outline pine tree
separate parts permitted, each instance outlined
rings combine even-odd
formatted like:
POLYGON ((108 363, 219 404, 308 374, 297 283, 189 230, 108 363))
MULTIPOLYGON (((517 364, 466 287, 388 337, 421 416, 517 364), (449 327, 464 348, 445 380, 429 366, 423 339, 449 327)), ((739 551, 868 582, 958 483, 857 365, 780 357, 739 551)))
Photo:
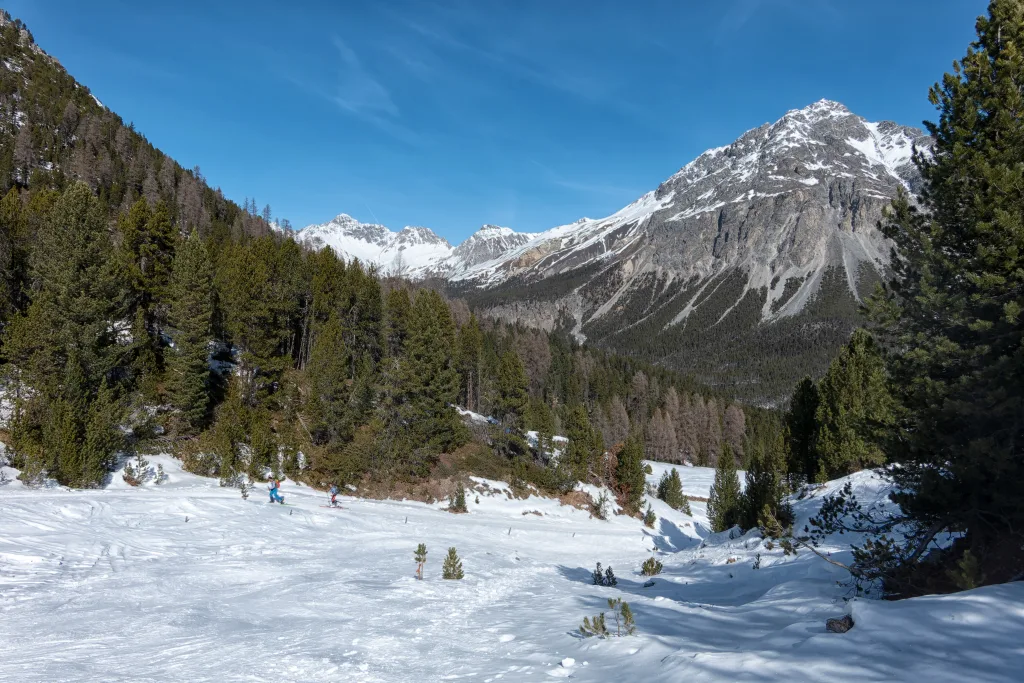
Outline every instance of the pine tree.
POLYGON ((406 349, 399 367, 394 390, 396 411, 392 419, 398 421, 394 428, 403 430, 415 451, 405 454, 413 468, 418 470, 426 466, 435 454, 461 445, 467 437, 466 430, 453 407, 459 392, 459 379, 455 364, 455 328, 448 304, 433 290, 423 290, 417 296, 412 309, 406 349))
POLYGON ((460 580, 464 578, 464 574, 461 560, 458 556, 457 551, 455 547, 450 547, 443 564, 442 573, 442 578, 452 580, 460 580))
POLYGON ((155 304, 162 296, 169 280, 175 244, 175 233, 167 207, 161 201, 151 212, 146 200, 142 197, 117 221, 121 238, 118 255, 129 287, 129 304, 132 315, 137 310, 143 311, 147 327, 151 333, 155 331, 155 304))
POLYGON ((591 470, 599 454, 595 447, 595 434, 584 406, 579 404, 568 408, 565 420, 565 426, 568 443, 561 457, 570 475, 574 481, 586 481, 591 470))
POLYGON ((728 444, 724 444, 716 468, 714 481, 711 489, 707 506, 707 513, 713 531, 718 532, 724 531, 739 523, 742 509, 741 490, 733 454, 728 444))
POLYGON ((900 410, 887 439, 887 453, 901 465, 894 471, 901 507, 923 530, 907 553, 913 562, 920 558, 934 535, 948 529, 966 533, 957 546, 969 548, 991 581, 1007 580, 1021 569, 1020 563, 1005 562, 1008 556, 1019 558, 1024 526, 1024 423, 1024 288, 1024 129, 1020 114, 1024 109, 1024 7, 1019 0, 992 0, 987 16, 977 19, 977 37, 962 60, 931 89, 930 100, 939 113, 939 122, 926 124, 935 141, 932 156, 915 159, 924 181, 918 210, 904 194, 896 200, 884 232, 895 242, 894 279, 888 291, 874 300, 873 315, 885 345, 892 350, 889 369, 900 410))
POLYGON ((688 515, 692 515, 687 497, 684 495, 681 480, 678 472, 676 468, 672 468, 671 473, 667 472, 663 474, 659 482, 657 492, 657 497, 661 500, 665 502, 671 507, 688 515))
POLYGON ((818 456, 815 446, 815 442, 818 426, 815 418, 819 403, 818 387, 809 377, 805 377, 797 386, 790 401, 790 406, 785 418, 788 429, 788 471, 794 483, 812 482, 819 471, 818 456))
POLYGON ((511 350, 501 355, 497 378, 497 397, 493 406, 495 417, 500 421, 493 439, 495 451, 510 458, 527 451, 527 446, 523 431, 529 398, 528 393, 528 381, 522 361, 516 352, 511 350))
POLYGON ((423 543, 419 543, 414 553, 414 558, 417 565, 416 574, 418 579, 423 579, 423 571, 427 557, 427 546, 423 543))
POLYGON ((458 339, 458 363, 464 389, 464 397, 466 408, 474 410, 480 410, 483 336, 475 315, 471 314, 470 319, 460 329, 458 339))
POLYGON ((765 525, 769 520, 788 521, 788 514, 784 514, 782 509, 785 490, 785 464, 786 458, 785 439, 782 430, 777 430, 774 434, 751 446, 751 463, 746 474, 745 488, 742 497, 742 514, 741 525, 745 528, 752 528, 765 525))
POLYGON ((644 525, 648 528, 654 528, 657 518, 650 504, 649 503, 643 519, 644 525))
POLYGON ((449 500, 449 511, 456 513, 464 513, 468 512, 465 493, 465 488, 463 485, 459 484, 449 500))
POLYGON ((641 574, 645 576, 654 576, 661 573, 664 564, 652 557, 644 561, 641 570, 641 574))
POLYGON ((412 304, 407 290, 403 288, 397 288, 388 292, 385 298, 384 318, 385 350, 386 357, 397 358, 403 353, 408 333, 409 322, 412 304))
POLYGON ((105 380, 101 385, 96 397, 88 407, 88 415, 84 428, 84 436, 79 455, 81 464, 79 478, 82 486, 101 482, 107 471, 112 468, 117 453, 123 444, 123 437, 118 427, 122 412, 105 380))
POLYGON ((59 196, 41 224, 38 245, 32 255, 32 278, 37 284, 26 314, 15 316, 6 330, 4 347, 19 403, 11 434, 14 458, 25 465, 30 476, 47 471, 63 484, 87 487, 99 483, 114 459, 116 444, 102 424, 114 425, 112 388, 106 380, 128 374, 113 322, 124 319, 124 289, 117 275, 102 209, 85 184, 73 184, 59 196))
POLYGON ((616 484, 624 508, 629 515, 637 514, 642 503, 646 484, 643 461, 643 444, 638 435, 632 435, 626 442, 618 455, 615 476, 616 484))
POLYGON ((101 207, 86 185, 77 182, 62 193, 43 224, 38 245, 32 256, 32 277, 38 283, 27 313, 11 321, 4 346, 7 358, 21 370, 21 379, 38 391, 56 381, 73 349, 76 353, 90 391, 95 390, 121 360, 112 321, 125 318, 124 291, 111 253, 112 249, 101 207))
POLYGON ((174 349, 166 355, 169 402, 179 411, 180 419, 178 428, 187 434, 200 428, 206 423, 209 401, 209 372, 208 358, 211 339, 211 322, 213 310, 212 271, 205 244, 194 231, 189 238, 183 240, 176 252, 172 265, 168 288, 168 323, 173 330, 174 349))
POLYGON ((885 455, 870 434, 893 422, 893 405, 883 359, 869 332, 859 328, 849 343, 833 362, 819 386, 819 404, 814 418, 818 428, 814 441, 819 461, 818 481, 827 481, 864 468, 884 464, 885 455))
POLYGON ((363 415, 351 415, 349 403, 351 388, 348 383, 351 364, 340 319, 333 313, 325 324, 321 327, 314 343, 308 364, 305 371, 309 384, 306 406, 310 419, 309 429, 316 443, 337 445, 348 441, 363 415))
POLYGON ((547 461, 551 456, 554 450, 554 439, 556 426, 554 413, 548 404, 541 399, 534 399, 530 401, 527 417, 527 426, 537 432, 537 442, 536 446, 537 456, 543 461, 547 461))

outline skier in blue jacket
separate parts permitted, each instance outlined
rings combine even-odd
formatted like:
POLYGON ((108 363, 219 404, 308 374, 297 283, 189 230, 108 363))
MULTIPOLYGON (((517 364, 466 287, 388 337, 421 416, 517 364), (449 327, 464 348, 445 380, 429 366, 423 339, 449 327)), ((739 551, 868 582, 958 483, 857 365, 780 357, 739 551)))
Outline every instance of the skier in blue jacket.
POLYGON ((330 504, 333 508, 338 505, 336 498, 339 492, 339 490, 336 484, 332 484, 332 485, 329 491, 330 497, 330 504))
POLYGON ((281 504, 284 504, 284 498, 279 494, 280 483, 281 482, 272 476, 268 486, 270 497, 269 503, 277 502, 281 504))

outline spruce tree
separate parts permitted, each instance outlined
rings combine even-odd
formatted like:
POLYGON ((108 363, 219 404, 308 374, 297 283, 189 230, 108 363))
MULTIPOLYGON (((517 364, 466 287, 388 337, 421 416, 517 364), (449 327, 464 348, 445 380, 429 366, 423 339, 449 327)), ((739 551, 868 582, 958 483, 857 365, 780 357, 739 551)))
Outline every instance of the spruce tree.
POLYGON ((987 16, 977 19, 977 37, 962 60, 931 89, 930 100, 938 109, 939 122, 926 124, 934 140, 933 155, 915 158, 924 181, 918 208, 903 194, 894 204, 885 232, 895 243, 892 284, 873 303, 873 315, 885 345, 893 351, 889 368, 900 411, 888 436, 886 450, 900 465, 893 473, 900 493, 896 499, 922 530, 908 554, 916 562, 936 533, 948 530, 966 534, 957 547, 968 547, 992 581, 1005 580, 1022 571, 1021 562, 1004 562, 1006 556, 1019 558, 1024 526, 1024 385, 1024 174, 1024 91, 1024 5, 1018 0, 992 0, 987 16))
POLYGON ((724 531, 739 523, 742 509, 741 488, 736 468, 734 455, 729 445, 725 443, 719 456, 713 484, 711 488, 707 506, 707 513, 713 531, 718 532, 724 531))
POLYGON ((173 330, 174 347, 166 357, 169 402, 179 412, 178 428, 187 434, 202 427, 207 419, 209 400, 209 368, 208 361, 213 308, 212 271, 206 246, 194 231, 191 236, 183 240, 176 252, 172 265, 168 289, 169 308, 168 323, 173 330))

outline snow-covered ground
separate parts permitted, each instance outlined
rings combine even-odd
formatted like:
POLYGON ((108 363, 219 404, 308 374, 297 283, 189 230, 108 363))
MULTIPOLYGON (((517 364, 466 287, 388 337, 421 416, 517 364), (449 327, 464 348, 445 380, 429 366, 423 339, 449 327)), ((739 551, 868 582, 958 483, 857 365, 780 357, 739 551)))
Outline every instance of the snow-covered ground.
MULTIPOLYGON (((174 459, 160 457, 168 480, 132 490, 117 477, 106 490, 26 489, 16 482, 0 489, 0 681, 101 681, 540 681, 561 677, 584 681, 795 680, 1016 681, 1024 664, 1024 583, 995 586, 956 595, 888 603, 859 599, 846 603, 841 571, 807 553, 787 558, 753 534, 734 539, 708 533, 702 504, 687 518, 654 501, 659 526, 652 532, 633 519, 594 520, 586 512, 545 499, 510 500, 498 482, 486 482, 490 493, 468 495, 469 514, 451 515, 441 505, 345 498, 342 511, 322 507, 326 495, 288 481, 283 488, 288 506, 269 505, 261 488, 245 501, 238 491, 181 471, 174 459), (606 640, 580 638, 575 631, 584 616, 600 612, 614 595, 632 604, 639 635, 606 640), (444 582, 439 573, 447 547, 457 546, 467 578, 444 582), (620 580, 616 588, 593 586, 589 574, 597 561, 613 567, 620 580), (654 548, 666 569, 648 588, 638 571, 654 548), (858 624, 844 636, 825 632, 825 620, 851 611, 858 624), (422 541, 429 549, 424 582, 414 579, 413 550, 422 541)), ((706 496, 713 472, 700 468, 679 468, 687 493, 706 496)), ((795 503, 801 521, 815 510, 821 495, 795 503)), ((878 491, 877 479, 862 472, 854 481, 862 491, 878 491)))

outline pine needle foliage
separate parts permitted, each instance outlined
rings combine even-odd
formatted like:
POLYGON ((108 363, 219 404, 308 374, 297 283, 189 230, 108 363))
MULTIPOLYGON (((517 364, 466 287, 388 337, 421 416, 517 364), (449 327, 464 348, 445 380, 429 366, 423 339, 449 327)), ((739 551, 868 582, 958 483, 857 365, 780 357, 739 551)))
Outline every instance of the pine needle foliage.
POLYGON ((647 576, 654 576, 661 573, 664 564, 652 557, 644 561, 641 571, 642 575, 647 576))
POLYGON ((731 448, 726 443, 719 458, 708 502, 708 515, 713 531, 718 532, 724 531, 739 523, 742 510, 742 502, 740 485, 733 455, 731 448))
POLYGON ((450 547, 443 564, 442 571, 442 578, 449 580, 460 580, 464 578, 464 574, 461 560, 458 555, 456 547, 450 547))
POLYGON ((668 504, 672 508, 688 515, 692 515, 688 500, 684 494, 680 477, 676 468, 672 468, 670 472, 664 473, 659 481, 657 492, 657 497, 668 504))

